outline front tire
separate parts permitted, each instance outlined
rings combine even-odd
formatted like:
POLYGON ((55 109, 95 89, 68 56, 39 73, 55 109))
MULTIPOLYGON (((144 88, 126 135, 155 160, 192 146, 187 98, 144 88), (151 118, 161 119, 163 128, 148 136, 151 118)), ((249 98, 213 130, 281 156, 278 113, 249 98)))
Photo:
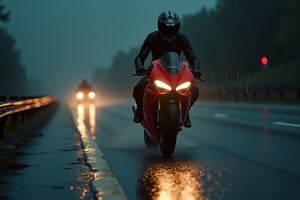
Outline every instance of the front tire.
POLYGON ((177 133, 179 132, 178 117, 179 119, 178 112, 178 108, 176 104, 167 104, 165 108, 163 123, 160 133, 161 140, 160 141, 160 149, 162 154, 167 157, 172 155, 174 151, 176 145, 177 133))

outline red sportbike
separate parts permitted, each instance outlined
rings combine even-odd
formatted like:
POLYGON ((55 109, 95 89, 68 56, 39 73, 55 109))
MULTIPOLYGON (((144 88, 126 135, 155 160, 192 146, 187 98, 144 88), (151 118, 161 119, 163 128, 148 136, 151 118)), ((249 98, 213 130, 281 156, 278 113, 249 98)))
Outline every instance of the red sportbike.
MULTIPOLYGON (((152 67, 146 72, 142 74, 134 74, 137 75, 144 75, 148 73, 148 80, 143 99, 143 117, 142 124, 144 128, 144 140, 146 145, 150 145, 159 144, 161 152, 164 156, 170 156, 174 151, 176 144, 177 134, 181 131, 189 110, 191 99, 191 88, 196 82, 193 74, 188 63, 180 59, 177 53, 173 52, 168 52, 161 57, 160 59, 152 61, 152 67)), ((136 113, 136 103, 133 106, 133 112, 136 113)))

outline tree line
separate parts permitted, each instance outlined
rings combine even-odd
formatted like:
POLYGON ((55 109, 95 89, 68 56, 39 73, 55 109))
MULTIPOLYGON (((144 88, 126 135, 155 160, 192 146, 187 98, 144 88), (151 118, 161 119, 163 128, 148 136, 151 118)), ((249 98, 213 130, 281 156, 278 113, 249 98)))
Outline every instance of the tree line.
POLYGON ((299 57, 299 36, 300 32, 299 28, 300 20, 298 12, 300 5, 298 0, 245 0, 241 1, 233 0, 219 0, 215 9, 209 11, 202 9, 196 16, 189 16, 184 19, 183 30, 188 34, 192 41, 198 54, 206 76, 215 82, 221 83, 225 80, 233 80, 240 76, 244 76, 261 70, 261 59, 264 55, 269 58, 269 67, 273 67, 277 65, 295 60, 299 57))
MULTIPOLYGON (((182 20, 181 32, 187 35, 190 40, 195 51, 200 60, 200 65, 203 72, 203 76, 208 80, 208 84, 220 84, 226 81, 233 81, 240 77, 262 70, 261 57, 267 56, 269 60, 269 67, 271 68, 280 64, 291 62, 300 58, 299 47, 300 49, 300 16, 299 12, 300 8, 300 1, 296 0, 218 0, 215 8, 209 10, 205 8, 199 8, 199 12, 193 15, 184 16, 182 20)), ((132 76, 134 72, 134 65, 133 61, 140 47, 130 49, 128 52, 119 51, 116 55, 110 68, 106 69, 97 68, 94 73, 93 78, 93 82, 105 91, 112 91, 129 93, 138 79, 132 76)))
MULTIPOLYGON (((267 56, 269 60, 269 67, 271 68, 280 64, 294 61, 300 58, 300 25, 300 0, 294 0, 218 0, 215 8, 209 10, 205 8, 199 8, 199 12, 193 15, 183 16, 182 21, 181 32, 188 36, 199 59, 204 78, 208 80, 206 84, 219 84, 236 79, 261 70, 260 57, 267 56)), ((0 25, 0 93, 3 94, 28 92, 30 85, 35 85, 32 80, 28 79, 25 66, 22 63, 20 57, 21 52, 15 47, 16 43, 16 39, 3 28, 0 25)), ((134 63, 133 61, 139 50, 140 46, 130 49, 126 52, 122 51, 117 52, 110 67, 104 69, 99 67, 93 72, 92 82, 102 90, 106 92, 111 91, 129 93, 139 78, 133 76, 134 70, 134 63)), ((0 1, 0 24, 9 23, 10 12, 5 10, 4 6, 0 1)), ((150 64, 149 58, 147 63, 150 64)))
MULTIPOLYGON (((25 84, 25 70, 20 61, 20 52, 14 48, 15 42, 16 42, 12 35, 8 34, 8 33, 4 28, 0 27, 0 84, 0 92, 2 95, 19 90, 23 90, 22 88, 25 84)), ((9 19, 10 12, 6 11, 3 3, 0 6, 0 23, 8 23, 9 19)))
MULTIPOLYGON (((2 27, 0 25, 0 95, 31 95, 32 89, 34 85, 35 89, 37 85, 34 80, 28 80, 26 72, 26 67, 22 64, 21 57, 21 51, 15 48, 17 40, 2 27)), ((8 23, 10 18, 10 11, 6 10, 4 5, 0 1, 0 24, 8 23)))

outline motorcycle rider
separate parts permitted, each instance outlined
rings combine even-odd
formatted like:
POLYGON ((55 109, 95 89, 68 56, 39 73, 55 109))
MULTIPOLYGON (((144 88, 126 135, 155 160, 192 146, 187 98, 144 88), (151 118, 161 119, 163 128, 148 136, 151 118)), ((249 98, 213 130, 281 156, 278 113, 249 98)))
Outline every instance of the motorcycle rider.
MULTIPOLYGON (((151 51, 152 56, 152 60, 158 59, 164 54, 171 51, 176 53, 180 56, 181 52, 183 52, 189 63, 191 67, 193 73, 196 78, 200 78, 201 74, 199 66, 199 60, 195 55, 193 51, 192 47, 189 41, 186 36, 179 32, 180 26, 180 19, 178 15, 173 11, 168 10, 161 13, 158 18, 157 22, 158 30, 149 33, 144 42, 138 54, 135 59, 136 74, 144 73, 146 70, 144 67, 144 62, 151 51)), ((142 107, 144 91, 147 83, 148 76, 144 75, 135 86, 133 92, 133 96, 135 100, 137 105, 137 109, 133 120, 137 123, 140 123, 143 117, 142 107)), ((193 86, 191 89, 192 96, 191 99, 191 107, 198 98, 199 94, 197 87, 193 86)), ((189 115, 184 123, 184 127, 191 127, 191 123, 189 115)))
POLYGON ((79 89, 86 91, 93 89, 91 87, 85 79, 83 79, 82 83, 78 86, 78 90, 81 90, 79 89))

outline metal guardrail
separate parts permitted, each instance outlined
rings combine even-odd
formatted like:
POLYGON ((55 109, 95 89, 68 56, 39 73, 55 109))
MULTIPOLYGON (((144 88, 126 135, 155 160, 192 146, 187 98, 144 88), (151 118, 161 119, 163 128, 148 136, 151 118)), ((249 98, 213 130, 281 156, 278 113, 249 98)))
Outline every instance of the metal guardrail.
POLYGON ((227 99, 229 98, 245 100, 249 99, 258 100, 271 100, 275 97, 279 100, 286 100, 293 93, 293 100, 300 101, 300 81, 284 81, 282 82, 276 82, 268 83, 268 82, 260 84, 239 84, 224 86, 206 86, 200 87, 200 95, 205 99, 227 99))
MULTIPOLYGON (((2 100, 2 104, 0 101, 0 139, 4 138, 4 134, 6 122, 9 117, 11 117, 11 126, 14 126, 20 123, 23 124, 27 120, 36 115, 40 110, 56 103, 57 103, 57 101, 56 97, 50 96, 37 97, 37 98, 30 97, 29 99, 13 101, 11 102, 6 102, 7 100, 3 98, 5 96, 1 96, 0 100, 2 100)), ((18 98, 13 98, 16 99, 18 98)))
POLYGON ((263 94, 265 100, 269 100, 272 93, 278 95, 278 98, 283 100, 287 93, 296 93, 297 95, 298 100, 300 100, 300 82, 296 81, 287 81, 283 82, 279 82, 269 83, 267 82, 263 84, 245 84, 238 86, 231 86, 225 87, 224 91, 227 96, 233 95, 232 96, 236 97, 240 94, 242 94, 244 98, 245 99, 249 98, 250 95, 252 95, 254 99, 258 99, 258 94, 263 94))

